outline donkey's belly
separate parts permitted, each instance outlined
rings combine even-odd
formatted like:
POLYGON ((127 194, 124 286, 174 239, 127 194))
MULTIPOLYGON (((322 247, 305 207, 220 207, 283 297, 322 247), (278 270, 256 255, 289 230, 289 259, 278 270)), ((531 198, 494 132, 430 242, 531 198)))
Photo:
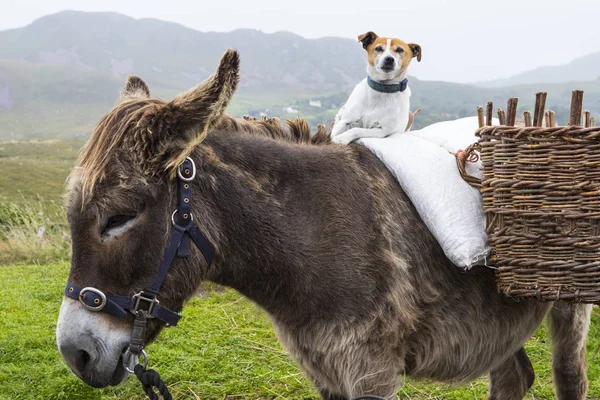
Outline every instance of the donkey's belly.
POLYGON ((456 383, 468 381, 482 376, 518 351, 540 325, 552 304, 538 302, 533 300, 516 302, 501 295, 488 297, 488 303, 475 306, 467 301, 452 305, 441 310, 437 317, 426 320, 409 339, 406 361, 406 374, 416 378, 425 378, 456 383))

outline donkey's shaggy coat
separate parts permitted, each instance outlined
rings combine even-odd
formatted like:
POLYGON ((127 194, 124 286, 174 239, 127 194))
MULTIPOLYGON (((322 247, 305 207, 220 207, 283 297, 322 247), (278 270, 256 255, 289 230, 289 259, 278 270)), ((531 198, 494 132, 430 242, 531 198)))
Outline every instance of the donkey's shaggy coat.
MULTIPOLYGON (((590 306, 542 303, 533 300, 515 301, 496 292, 493 270, 479 267, 465 273, 450 263, 391 174, 371 152, 361 146, 318 145, 327 141, 323 127, 317 139, 310 139, 305 122, 245 121, 222 116, 237 84, 239 61, 237 53, 228 50, 213 78, 168 103, 150 97, 147 86, 138 78, 130 78, 118 105, 102 119, 89 141, 71 177, 68 198, 68 212, 73 238, 73 255, 69 281, 82 286, 93 286, 111 294, 130 295, 143 289, 156 273, 170 228, 170 214, 175 209, 174 168, 186 157, 191 155, 199 169, 194 184, 194 220, 218 250, 213 264, 207 265, 194 247, 190 260, 175 260, 158 297, 163 305, 179 310, 204 279, 234 288, 261 306, 270 316, 284 345, 325 399, 345 399, 369 393, 395 399, 403 375, 455 383, 468 381, 490 372, 490 399, 522 399, 535 378, 523 345, 549 312, 554 342, 554 381, 559 399, 584 399, 587 391, 585 345, 590 315, 590 306), (116 229, 106 223, 111 216, 124 215, 125 224, 116 229)), ((82 305, 65 298, 61 314, 57 334, 61 351, 71 347, 83 355, 90 346, 96 353, 78 360, 74 369, 83 380, 98 387, 120 382, 118 362, 131 322, 87 312, 85 321, 69 319, 82 305)), ((149 326, 147 340, 155 338, 162 326, 155 322, 149 326)))

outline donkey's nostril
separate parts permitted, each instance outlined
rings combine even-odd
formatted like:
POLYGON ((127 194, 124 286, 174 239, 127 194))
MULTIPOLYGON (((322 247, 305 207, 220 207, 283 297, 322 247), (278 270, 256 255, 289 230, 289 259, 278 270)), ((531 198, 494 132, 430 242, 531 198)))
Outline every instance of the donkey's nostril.
POLYGON ((89 364, 90 357, 89 353, 83 350, 79 350, 78 353, 78 357, 76 361, 76 367, 79 372, 83 375, 86 371, 89 364))
POLYGON ((78 376, 83 377, 86 373, 89 367, 90 361, 90 354, 86 351, 82 349, 78 349, 71 347, 67 347, 65 348, 61 348, 61 352, 65 360, 70 367, 78 376))

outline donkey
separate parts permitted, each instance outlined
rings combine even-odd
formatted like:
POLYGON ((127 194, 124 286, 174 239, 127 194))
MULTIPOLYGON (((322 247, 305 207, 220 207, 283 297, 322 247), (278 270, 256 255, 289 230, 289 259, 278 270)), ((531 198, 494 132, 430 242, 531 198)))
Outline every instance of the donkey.
MULTIPOLYGON (((188 156, 197 164, 193 205, 193 219, 217 250, 210 266, 194 247, 189 258, 174 260, 159 295, 160 304, 179 311, 204 279, 231 287, 266 310, 284 346, 325 400, 340 400, 368 394, 396 399, 403 375, 452 383, 467 382, 490 372, 490 399, 522 399, 534 380, 534 372, 523 345, 548 314, 553 338, 553 375, 558 399, 585 399, 587 390, 585 341, 592 307, 583 304, 545 303, 534 300, 515 301, 496 292, 494 270, 482 267, 463 272, 447 259, 395 179, 377 157, 360 145, 315 144, 286 133, 288 139, 273 137, 272 130, 253 135, 250 122, 236 123, 222 116, 239 81, 239 57, 235 51, 226 51, 215 74, 202 84, 168 102, 151 97, 146 84, 139 78, 129 78, 119 103, 98 123, 70 177, 67 196, 68 217, 72 234, 73 252, 69 280, 80 286, 93 286, 108 294, 131 295, 145 288, 156 274, 171 226, 171 214, 177 203, 174 183, 177 168, 188 156)), ((121 362, 131 336, 132 318, 118 319, 110 315, 88 311, 79 301, 64 297, 56 331, 58 347, 66 363, 83 382, 96 387, 119 384, 127 375, 121 362)), ((149 319, 145 341, 156 339, 164 324, 149 319)))

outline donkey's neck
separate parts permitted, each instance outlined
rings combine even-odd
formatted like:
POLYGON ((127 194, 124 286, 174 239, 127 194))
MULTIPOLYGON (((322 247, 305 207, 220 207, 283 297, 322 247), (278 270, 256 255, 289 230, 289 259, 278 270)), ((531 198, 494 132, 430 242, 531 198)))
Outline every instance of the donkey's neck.
MULTIPOLYGON (((369 304, 355 305, 348 294, 353 290, 373 290, 379 282, 367 272, 364 276, 359 268, 351 268, 351 261, 361 257, 345 246, 354 239, 346 238, 340 243, 336 232, 344 231, 358 235, 373 236, 373 221, 368 203, 370 199, 369 189, 356 166, 357 151, 333 146, 297 145, 275 140, 242 135, 212 133, 198 151, 199 200, 204 213, 199 223, 216 245, 218 255, 214 265, 208 272, 207 279, 234 288, 260 305, 276 318, 286 318, 293 314, 294 319, 342 317, 345 307, 355 312, 369 304), (352 232, 362 229, 367 232, 352 232)), ((363 256, 361 243, 356 243, 356 250, 363 256)))

